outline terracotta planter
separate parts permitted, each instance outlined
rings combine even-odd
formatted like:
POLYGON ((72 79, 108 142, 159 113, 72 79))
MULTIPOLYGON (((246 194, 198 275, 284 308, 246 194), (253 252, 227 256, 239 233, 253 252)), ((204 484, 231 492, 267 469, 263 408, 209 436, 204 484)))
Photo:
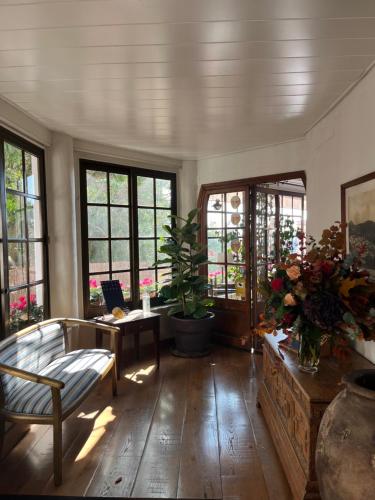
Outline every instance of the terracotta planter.
POLYGON ((331 403, 324 414, 320 427, 316 451, 316 468, 322 500, 354 500, 375 498, 375 369, 354 371, 342 378, 346 387, 331 403))

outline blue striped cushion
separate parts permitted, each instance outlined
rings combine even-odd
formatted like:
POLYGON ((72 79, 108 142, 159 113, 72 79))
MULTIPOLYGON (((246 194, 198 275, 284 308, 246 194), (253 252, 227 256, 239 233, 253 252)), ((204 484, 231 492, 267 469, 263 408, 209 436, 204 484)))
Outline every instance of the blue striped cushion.
MULTIPOLYGON (((55 360, 49 365, 37 373, 65 382, 65 387, 61 390, 62 406, 63 413, 68 411, 80 397, 84 397, 98 379, 107 366, 113 356, 111 352, 103 349, 81 349, 69 353, 55 360)), ((23 381, 9 396, 8 401, 5 407, 10 411, 23 414, 34 415, 52 415, 52 404, 51 391, 49 386, 42 385, 27 381, 23 381)))
MULTIPOLYGON (((17 338, 14 334, 0 343, 0 363, 35 373, 39 373, 53 361, 59 357, 65 354, 65 347, 64 332, 60 323, 53 323, 37 329, 25 335, 17 338)), ((6 404, 10 395, 18 391, 17 389, 25 383, 22 379, 8 375, 0 374, 0 382, 5 404, 6 404)))

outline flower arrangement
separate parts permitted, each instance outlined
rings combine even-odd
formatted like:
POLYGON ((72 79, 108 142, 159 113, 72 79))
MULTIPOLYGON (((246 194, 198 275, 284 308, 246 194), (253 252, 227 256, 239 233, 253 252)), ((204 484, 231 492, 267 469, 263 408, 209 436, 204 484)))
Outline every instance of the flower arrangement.
POLYGON ((26 296, 21 296, 15 301, 10 304, 10 328, 11 332, 15 332, 20 330, 25 327, 29 324, 34 322, 38 322, 42 321, 44 317, 43 310, 43 305, 38 305, 36 295, 31 293, 29 297, 29 318, 28 315, 28 307, 27 300, 26 296))
POLYGON ((139 281, 140 292, 141 294, 146 293, 152 294, 155 292, 155 288, 154 281, 150 278, 144 278, 144 279, 139 281))
POLYGON ((299 336, 300 344, 299 352, 301 367, 305 367, 307 371, 315 371, 319 360, 320 345, 327 339, 331 342, 334 356, 345 356, 349 340, 358 339, 375 340, 375 283, 371 282, 368 272, 361 268, 361 249, 356 249, 352 254, 345 257, 345 225, 337 222, 323 232, 321 239, 318 243, 310 236, 304 248, 305 235, 301 232, 296 233, 300 243, 300 254, 291 254, 281 263, 276 264, 266 281, 261 283, 260 291, 265 300, 265 311, 258 326, 258 334, 273 333, 280 328, 294 336, 299 336))

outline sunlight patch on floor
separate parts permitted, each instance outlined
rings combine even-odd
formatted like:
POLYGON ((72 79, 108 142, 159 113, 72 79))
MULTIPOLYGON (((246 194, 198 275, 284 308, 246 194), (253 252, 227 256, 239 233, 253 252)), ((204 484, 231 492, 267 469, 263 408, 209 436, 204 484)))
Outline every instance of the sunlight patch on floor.
POLYGON ((113 414, 113 409, 111 406, 107 406, 100 414, 96 419, 92 430, 86 442, 80 451, 74 462, 77 462, 85 458, 94 448, 106 432, 106 428, 108 424, 112 422, 116 419, 116 415, 113 414))
POLYGON ((145 376, 149 376, 153 371, 155 367, 155 364, 151 364, 153 365, 150 365, 146 368, 141 368, 140 370, 132 372, 126 373, 124 377, 129 380, 136 383, 141 384, 144 382, 141 378, 145 376))

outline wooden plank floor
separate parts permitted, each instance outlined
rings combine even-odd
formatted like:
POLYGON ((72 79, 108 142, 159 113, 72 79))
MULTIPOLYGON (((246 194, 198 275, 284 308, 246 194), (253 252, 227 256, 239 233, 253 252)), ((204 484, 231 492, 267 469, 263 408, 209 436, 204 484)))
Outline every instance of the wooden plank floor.
POLYGON ((163 353, 159 373, 150 360, 132 363, 122 375, 117 398, 112 399, 109 381, 102 384, 64 424, 63 433, 64 450, 63 469, 63 484, 57 488, 53 485, 52 466, 52 431, 48 426, 33 426, 28 434, 0 464, 0 494, 28 494, 149 498, 186 498, 240 500, 290 500, 292 496, 261 412, 256 407, 256 393, 261 374, 261 356, 216 345, 211 356, 198 359, 185 359, 173 357, 168 351, 163 353))

